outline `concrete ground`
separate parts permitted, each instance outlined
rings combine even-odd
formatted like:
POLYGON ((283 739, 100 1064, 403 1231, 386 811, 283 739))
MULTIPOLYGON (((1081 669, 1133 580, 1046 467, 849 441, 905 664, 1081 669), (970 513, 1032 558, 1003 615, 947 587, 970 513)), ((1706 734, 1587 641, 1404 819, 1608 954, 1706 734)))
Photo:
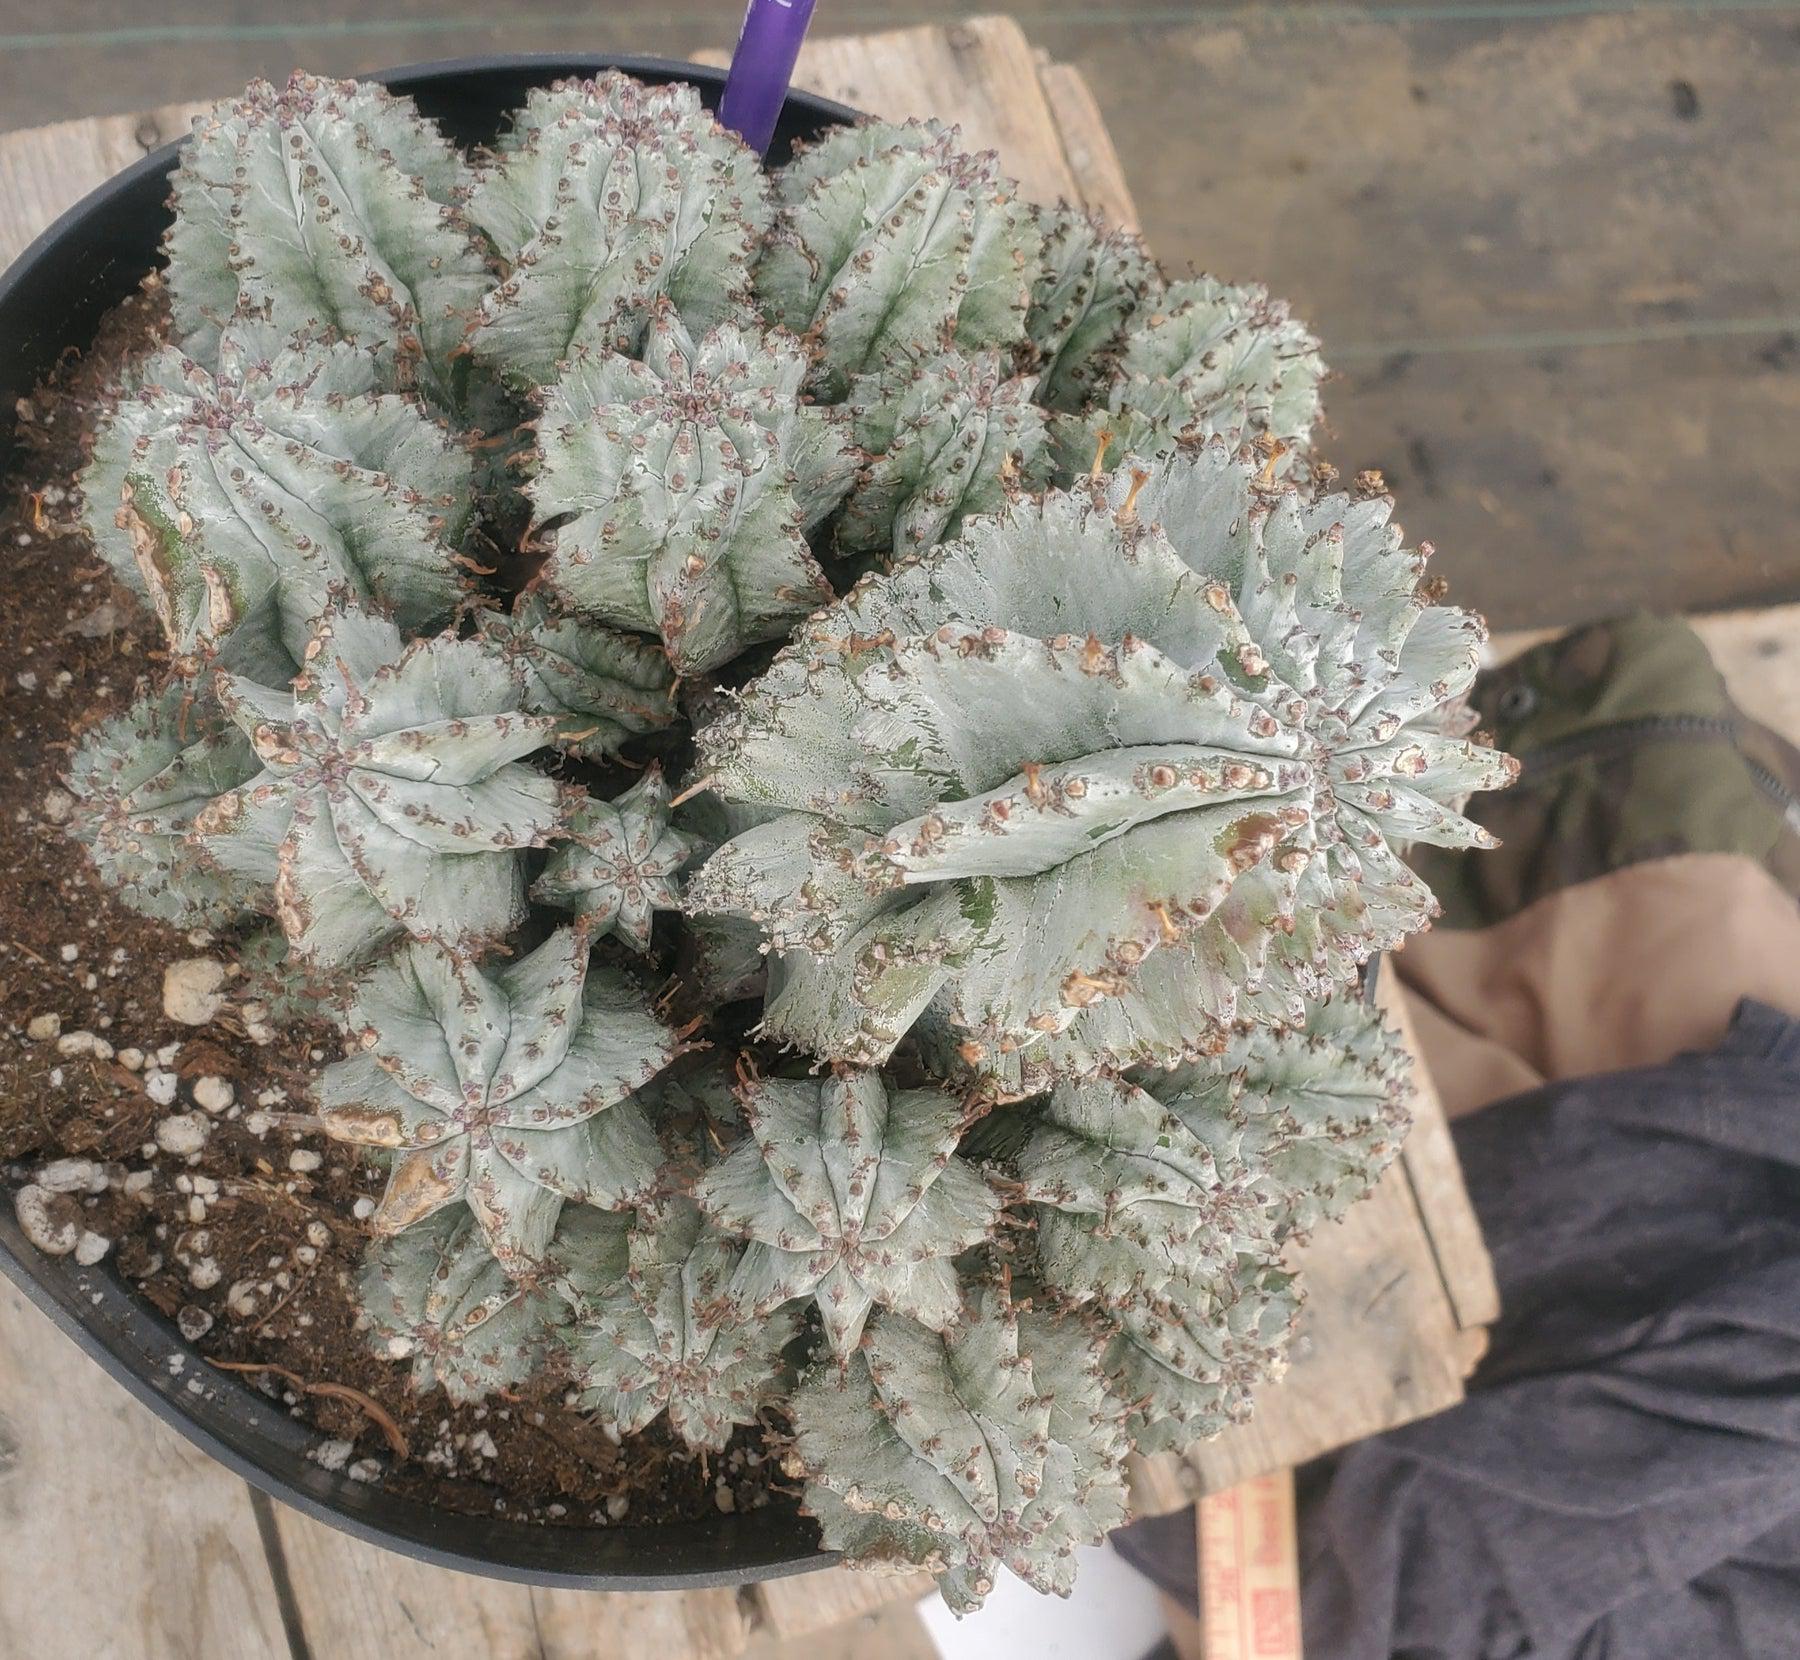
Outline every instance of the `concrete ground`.
MULTIPOLYGON (((1562 622, 1638 604, 1691 610, 1800 596, 1800 0, 1417 0, 1404 4, 1013 1, 1032 39, 1088 75, 1117 141, 1151 241, 1169 267, 1264 281, 1319 330, 1335 369, 1326 452, 1346 470, 1378 466, 1396 489, 1409 533, 1437 543, 1455 594, 1506 628, 1562 622)), ((615 0, 583 7, 529 0, 484 9, 456 0, 75 0, 59 8, 0 0, 0 128, 202 97, 299 65, 340 74, 418 59, 506 50, 633 50, 676 56, 731 41, 738 0, 615 0)), ((996 9, 907 0, 820 0, 817 29, 862 30, 996 9)))

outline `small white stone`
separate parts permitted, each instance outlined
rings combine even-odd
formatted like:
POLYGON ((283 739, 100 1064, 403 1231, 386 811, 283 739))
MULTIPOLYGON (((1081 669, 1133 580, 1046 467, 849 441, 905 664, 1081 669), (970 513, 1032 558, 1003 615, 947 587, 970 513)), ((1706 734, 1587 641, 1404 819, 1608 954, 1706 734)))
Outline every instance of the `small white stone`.
POLYGON ((176 1099, 178 1087, 178 1076, 173 1072, 154 1070, 145 1073, 144 1090, 153 1104, 160 1106, 172 1105, 176 1099))
POLYGON ((715 1487, 715 1505, 720 1512, 727 1514, 733 1513, 736 1508, 735 1494, 732 1488, 728 1485, 721 1483, 715 1487))
POLYGON ((159 1067, 166 1068, 172 1067, 176 1057, 182 1047, 181 1040, 176 1040, 168 1044, 164 1045, 155 1052, 155 1057, 159 1067))
POLYGON ((190 1222, 196 1224, 203 1223, 207 1217, 207 1203, 205 1199, 196 1195, 188 1199, 186 1210, 187 1217, 190 1222))
POLYGON ((404 1335, 394 1335, 387 1338, 386 1347, 389 1357, 397 1360, 408 1358, 413 1352, 413 1339, 404 1335))
POLYGON ((117 1060, 128 1070, 135 1072, 141 1070, 145 1063, 145 1054, 140 1048, 128 1047, 117 1052, 117 1060))
POLYGON ((47 1257, 67 1257, 81 1237, 81 1215, 75 1201, 66 1194, 54 1194, 28 1181, 13 1196, 13 1212, 24 1235, 47 1257))
POLYGON ((30 670, 21 672, 16 675, 16 682, 21 689, 28 692, 33 692, 37 690, 39 682, 36 673, 30 670))
POLYGON ((166 967, 163 978, 163 1006, 166 1017, 188 1025, 201 1026, 213 1020, 226 1004, 223 989, 227 976, 226 965, 210 958, 177 959, 166 967))
POLYGON ((280 1087, 271 1087, 257 1092, 256 1101, 258 1106, 269 1108, 281 1105, 287 1100, 287 1093, 285 1089, 280 1087))
POLYGON ((208 1290, 217 1285, 222 1278, 222 1270, 214 1259, 209 1256, 198 1258, 189 1268, 188 1276, 191 1285, 200 1290, 208 1290))
POLYGON ((188 1304, 181 1308, 176 1317, 176 1324, 183 1337, 190 1342, 197 1341, 211 1330, 214 1320, 212 1314, 196 1305, 188 1304))
POLYGON ((134 1196, 146 1193, 154 1183, 155 1175, 153 1171, 146 1169, 131 1172, 125 1176, 123 1183, 123 1192, 134 1196))
POLYGON ((375 1201, 371 1197, 362 1196, 355 1201, 353 1207, 353 1216, 360 1221, 366 1220, 373 1215, 375 1208, 375 1201))
POLYGON ((29 1040, 40 1042, 56 1038, 61 1031, 61 1016, 57 1013, 45 1013, 32 1018, 26 1028, 26 1034, 29 1040))
POLYGON ((79 945, 72 943, 64 943, 60 949, 61 961, 67 964, 76 962, 79 957, 79 945))
POLYGON ((168 1153, 180 1156, 196 1154, 203 1148, 210 1130, 209 1121, 199 1113, 172 1114, 160 1120, 155 1128, 155 1136, 158 1146, 168 1153))
POLYGON ((46 793, 41 806, 41 810, 45 818, 51 822, 59 824, 64 823, 69 819, 75 805, 74 798, 67 792, 58 788, 54 788, 46 793))
POLYGON ((254 1313, 258 1305, 257 1289, 253 1282, 245 1280, 233 1283, 226 1296, 226 1304, 229 1311, 241 1318, 246 1318, 254 1313))
POLYGON ((291 1152, 287 1162, 290 1170, 297 1173, 309 1173, 319 1169, 323 1161, 323 1155, 315 1150, 298 1148, 291 1152))
POLYGON ((628 1514, 630 1506, 628 1496, 621 1494, 616 1494, 608 1498, 606 1505, 606 1510, 610 1519, 614 1521, 621 1521, 628 1514))
POLYGON ((212 1075, 199 1077, 193 1085, 193 1096, 196 1103, 207 1112, 215 1115, 224 1111, 232 1104, 235 1097, 234 1087, 228 1080, 212 1075))
POLYGON ((498 1449, 489 1432, 482 1429, 468 1440, 468 1450, 476 1455, 490 1460, 498 1457, 498 1449))
POLYGON ((377 1458, 367 1457, 352 1463, 345 1472, 349 1478, 358 1482, 368 1484, 378 1481, 383 1473, 382 1466, 377 1458))
POLYGON ((100 1262, 111 1248, 112 1240, 91 1230, 83 1230, 75 1248, 75 1259, 81 1266, 92 1266, 100 1262))
POLYGON ((79 1030, 61 1035, 57 1041, 58 1053, 66 1057, 90 1055, 100 1060, 112 1059, 114 1052, 112 1044, 89 1030, 79 1030))
POLYGON ((323 1221, 315 1219, 308 1222, 306 1229, 306 1236, 308 1244, 316 1249, 323 1249, 332 1242, 331 1230, 323 1221))
POLYGON ((326 1470, 334 1472, 343 1469, 354 1449, 353 1442, 346 1440, 327 1440, 310 1449, 307 1456, 326 1470))
POLYGON ((253 1111, 244 1116, 243 1124, 247 1132, 258 1138, 265 1137, 274 1126, 274 1119, 269 1113, 262 1111, 253 1111))
POLYGON ((203 1174, 196 1174, 191 1177, 190 1187, 192 1192, 207 1198, 215 1196, 219 1191, 218 1182, 214 1179, 203 1174))
POLYGON ((34 1184, 25 1184, 14 1193, 14 1206, 19 1225, 27 1240, 46 1255, 63 1256, 74 1250, 82 1232, 78 1219, 79 1212, 73 1200, 65 1195, 56 1195, 34 1184))
POLYGON ((60 1067, 54 1067, 49 1074, 49 1081, 53 1087, 61 1087, 64 1081, 64 1070, 60 1067))
POLYGON ((94 1161, 77 1157, 65 1157, 48 1162, 33 1178, 36 1185, 54 1193, 101 1193, 108 1185, 104 1168, 94 1161))
POLYGON ((308 1245, 298 1245, 293 1251, 294 1260, 304 1266, 309 1266, 317 1262, 318 1252, 315 1247, 308 1245))

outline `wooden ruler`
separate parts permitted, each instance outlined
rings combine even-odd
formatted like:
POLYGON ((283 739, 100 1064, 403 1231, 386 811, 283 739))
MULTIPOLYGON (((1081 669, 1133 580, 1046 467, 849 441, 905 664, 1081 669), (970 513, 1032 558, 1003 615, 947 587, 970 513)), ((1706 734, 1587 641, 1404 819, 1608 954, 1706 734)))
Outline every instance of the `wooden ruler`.
POLYGON ((1291 1470, 1280 1470, 1199 1499, 1197 1507, 1197 1539, 1200 1606, 1200 1649, 1203 1660, 1302 1660, 1294 1484, 1291 1470))

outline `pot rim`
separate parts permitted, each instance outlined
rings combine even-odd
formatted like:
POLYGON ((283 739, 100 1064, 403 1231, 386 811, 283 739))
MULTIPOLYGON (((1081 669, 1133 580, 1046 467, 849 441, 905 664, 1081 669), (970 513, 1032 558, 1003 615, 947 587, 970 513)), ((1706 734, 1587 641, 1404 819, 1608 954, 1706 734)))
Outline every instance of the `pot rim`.
MULTIPOLYGON (((435 1566, 516 1583, 594 1591, 680 1590, 741 1585, 819 1569, 839 1559, 818 1546, 816 1528, 786 1507, 665 1524, 565 1526, 451 1512, 327 1470, 306 1455, 328 1438, 300 1424, 238 1375, 218 1372, 117 1273, 110 1256, 95 1269, 40 1254, 25 1240, 8 1203, 0 1206, 0 1274, 111 1377, 170 1428, 261 1492, 360 1540, 435 1566)), ((713 106, 724 85, 724 70, 681 60, 630 54, 494 53, 422 61, 357 76, 422 98, 429 112, 431 90, 508 75, 538 86, 563 77, 616 69, 654 82, 687 81, 713 106)), ((0 277, 0 334, 14 324, 8 310, 36 304, 30 288, 85 241, 96 219, 143 206, 133 198, 173 170, 183 138, 155 149, 90 192, 46 227, 0 277)), ((855 121, 857 110, 797 89, 788 95, 784 127, 803 136, 855 121)), ((11 397, 0 410, 0 478, 10 471, 11 397)), ((143 273, 132 271, 127 293, 143 273)))

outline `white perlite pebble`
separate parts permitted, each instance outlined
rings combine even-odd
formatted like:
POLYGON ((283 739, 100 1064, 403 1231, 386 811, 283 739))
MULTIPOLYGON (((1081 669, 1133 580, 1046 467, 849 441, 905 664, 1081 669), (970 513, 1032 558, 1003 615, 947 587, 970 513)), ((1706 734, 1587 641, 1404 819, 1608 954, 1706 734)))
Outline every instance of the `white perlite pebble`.
POLYGON ((262 1111, 252 1111, 244 1117, 243 1124, 246 1131, 259 1139, 265 1137, 274 1126, 274 1119, 269 1113, 262 1111))
POLYGON ((83 1266, 92 1266, 100 1262, 111 1248, 112 1240, 87 1229, 81 1235, 76 1245, 74 1253, 77 1263, 83 1266))
POLYGON ((60 958, 66 964, 71 964, 79 959, 79 945, 72 943, 64 943, 60 949, 60 958))
POLYGON ((155 1130, 156 1143, 167 1153, 183 1156, 197 1153, 204 1147, 210 1128, 208 1120, 199 1113, 173 1114, 159 1121, 155 1130))
POLYGON ((376 1458, 364 1458, 349 1466, 346 1473, 349 1478, 358 1482, 368 1484, 379 1480, 383 1472, 381 1463, 376 1458))
POLYGON ((26 1184, 14 1193, 14 1208, 21 1230, 29 1242, 46 1255, 65 1256, 74 1250, 82 1233, 75 1204, 66 1196, 53 1194, 36 1185, 26 1184))
POLYGON ((308 1149, 295 1149, 290 1154, 288 1160, 288 1168, 295 1173, 309 1173, 319 1169, 323 1161, 323 1156, 319 1152, 308 1149))
POLYGON ((69 1057, 91 1055, 100 1060, 112 1059, 114 1052, 111 1043, 86 1029, 60 1035, 57 1041, 58 1054, 69 1057))
POLYGON ((367 1220, 373 1213, 375 1209, 375 1201, 367 1196, 362 1196, 355 1201, 353 1207, 353 1216, 360 1221, 367 1220))
POLYGON ((108 1185, 104 1168, 94 1161, 76 1157, 66 1157, 51 1161, 34 1175, 35 1184, 53 1193, 101 1193, 108 1185))
POLYGON ((214 1318, 208 1311, 192 1304, 181 1307, 176 1317, 176 1324, 183 1337, 190 1342, 197 1341, 212 1329, 214 1318))
POLYGON ((26 1026, 26 1036, 32 1041, 41 1042, 56 1038, 61 1031, 61 1015, 56 1013, 45 1013, 34 1017, 26 1026))
POLYGON ((147 1193, 155 1181, 155 1172, 146 1169, 130 1172, 124 1178, 123 1189, 127 1194, 136 1196, 147 1193))
POLYGON ((629 1500, 627 1496, 620 1494, 616 1494, 608 1498, 606 1506, 607 1513, 611 1520, 616 1522, 624 1519, 629 1510, 629 1500))
POLYGON ((153 1070, 145 1075, 144 1090, 152 1103, 159 1106, 172 1105, 177 1097, 178 1077, 172 1072, 153 1070))
POLYGON ((117 1058, 121 1065, 134 1072, 141 1070, 145 1062, 145 1054, 141 1049, 134 1047, 128 1047, 117 1052, 117 1058))
POLYGON ((208 1290, 217 1285, 222 1278, 222 1270, 212 1257, 201 1257, 190 1266, 188 1275, 191 1286, 199 1290, 208 1290))
POLYGON ((193 1096, 196 1103, 207 1112, 215 1115, 224 1111, 232 1105, 235 1093, 233 1085, 228 1081, 217 1076, 207 1075, 198 1079, 193 1086, 193 1096))
POLYGON ((46 819, 53 823, 61 824, 68 820, 75 805, 74 798, 66 791, 59 789, 51 789, 44 797, 41 807, 41 811, 46 819))
POLYGON ((343 1469, 354 1449, 354 1444, 347 1440, 327 1440, 310 1449, 307 1456, 326 1470, 334 1472, 343 1469))
POLYGON ((227 1293, 226 1304, 229 1311, 240 1318, 247 1318, 255 1312, 258 1305, 256 1284, 252 1281, 242 1280, 233 1284, 227 1293))
POLYGON ((307 1242, 316 1249, 321 1249, 331 1244, 332 1236, 330 1229, 324 1222, 315 1219, 308 1222, 306 1230, 307 1242))
POLYGON ((223 1009, 226 1000, 222 991, 227 975, 225 965, 211 958, 193 958, 174 961, 165 968, 163 979, 163 1007, 166 1016, 187 1025, 198 1026, 207 1024, 223 1009))

